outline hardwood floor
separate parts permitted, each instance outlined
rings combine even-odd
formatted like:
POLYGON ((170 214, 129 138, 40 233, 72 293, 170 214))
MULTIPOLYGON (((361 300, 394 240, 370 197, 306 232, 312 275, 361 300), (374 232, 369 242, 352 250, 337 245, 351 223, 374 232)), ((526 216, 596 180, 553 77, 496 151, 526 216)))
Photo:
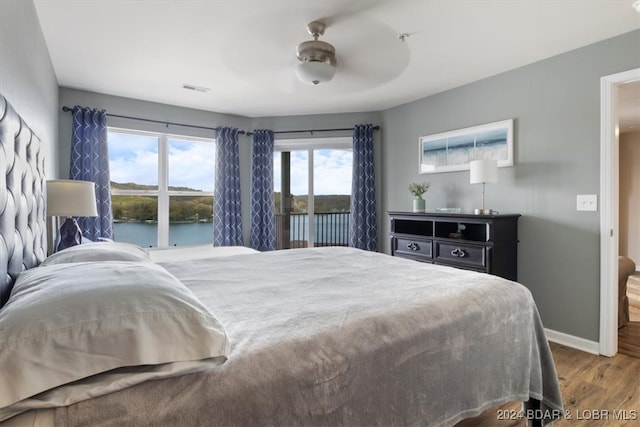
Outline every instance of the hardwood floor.
POLYGON ((618 330, 618 351, 623 354, 633 357, 640 358, 640 321, 631 321, 626 325, 618 330))
MULTIPOLYGON (((619 354, 612 358, 589 354, 551 342, 551 347, 555 361, 562 393, 566 417, 555 422, 553 426, 590 427, 623 427, 640 425, 640 272, 636 272, 629 278, 627 293, 630 303, 630 323, 619 330, 619 354)), ((498 420, 499 411, 520 411, 521 403, 515 402, 489 409, 477 417, 464 420, 455 427, 526 427, 526 421, 522 419, 508 420, 498 420)))
MULTIPOLYGON (((566 426, 577 427, 623 427, 640 425, 640 359, 621 354, 611 358, 589 354, 551 342, 551 347, 557 370, 564 403, 566 417, 555 422, 553 426, 560 427, 566 426)), ((509 410, 520 411, 521 405, 518 401, 489 409, 477 417, 464 420, 454 427, 526 427, 525 419, 505 420, 498 420, 498 410, 509 410)))
POLYGON ((618 330, 618 351, 627 355, 640 358, 640 272, 635 272, 629 279, 627 283, 627 295, 629 299, 629 312, 630 322, 618 330))
POLYGON ((640 272, 636 272, 630 276, 627 282, 627 295, 629 299, 629 312, 631 321, 640 322, 640 272))

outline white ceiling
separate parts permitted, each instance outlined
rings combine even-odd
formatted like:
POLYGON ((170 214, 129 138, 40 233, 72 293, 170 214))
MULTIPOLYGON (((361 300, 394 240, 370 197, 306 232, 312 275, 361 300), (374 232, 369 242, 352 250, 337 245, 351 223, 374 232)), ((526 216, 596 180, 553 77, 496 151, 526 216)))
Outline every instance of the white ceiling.
POLYGON ((512 69, 639 28, 640 16, 631 6, 633 0, 422 0, 355 1, 313 0, 160 1, 146 0, 34 0, 44 35, 60 86, 250 117, 382 110, 512 69), (339 68, 333 80, 325 85, 308 86, 298 81, 294 74, 296 44, 310 39, 305 27, 311 20, 322 20, 328 25, 323 39, 336 47, 339 68), (184 83, 212 89, 203 93, 182 89, 184 83), (402 33, 410 34, 403 43, 398 36, 402 33))

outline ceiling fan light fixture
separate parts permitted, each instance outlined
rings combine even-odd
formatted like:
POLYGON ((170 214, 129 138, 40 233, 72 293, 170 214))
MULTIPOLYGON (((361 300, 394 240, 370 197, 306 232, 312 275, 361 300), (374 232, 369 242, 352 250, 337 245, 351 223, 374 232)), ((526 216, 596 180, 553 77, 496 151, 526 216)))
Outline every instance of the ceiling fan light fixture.
POLYGON ((335 73, 335 68, 330 63, 317 61, 306 61, 298 64, 295 69, 296 74, 299 80, 307 84, 316 85, 330 81, 333 77, 335 73))
POLYGON ((296 67, 295 71, 298 78, 304 83, 316 85, 330 81, 334 76, 336 69, 335 49, 331 44, 318 40, 319 36, 324 34, 325 24, 315 21, 308 24, 307 28, 309 33, 313 36, 313 40, 300 43, 297 47, 297 57, 300 62, 296 67))

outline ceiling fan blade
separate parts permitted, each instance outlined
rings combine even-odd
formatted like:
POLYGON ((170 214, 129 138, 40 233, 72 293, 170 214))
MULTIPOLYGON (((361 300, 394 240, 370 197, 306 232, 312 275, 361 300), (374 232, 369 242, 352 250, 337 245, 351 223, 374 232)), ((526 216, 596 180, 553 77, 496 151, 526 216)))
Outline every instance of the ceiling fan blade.
POLYGON ((360 0, 362 1, 336 2, 334 10, 323 16, 312 19, 319 21, 324 22, 327 28, 347 22, 355 16, 362 15, 367 10, 372 9, 380 5, 388 2, 388 0, 360 0))

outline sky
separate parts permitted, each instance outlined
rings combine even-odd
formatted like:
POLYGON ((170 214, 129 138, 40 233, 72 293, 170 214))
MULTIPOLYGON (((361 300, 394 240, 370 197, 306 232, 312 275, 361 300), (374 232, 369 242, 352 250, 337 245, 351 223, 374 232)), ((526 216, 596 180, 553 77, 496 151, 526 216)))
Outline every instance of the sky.
MULTIPOLYGON (((139 184, 158 185, 158 139, 150 136, 134 135, 110 132, 108 141, 109 149, 111 180, 119 183, 130 182, 139 184)), ((215 147, 212 143, 185 141, 169 139, 169 186, 187 187, 204 191, 213 191, 214 185, 214 177, 215 147)))
MULTIPOLYGON (((352 164, 352 152, 348 150, 314 150, 314 194, 318 195, 339 194, 351 194, 352 164)), ((304 151, 293 151, 290 158, 291 162, 291 194, 296 195, 308 195, 308 151, 304 151)), ((279 152, 274 155, 274 188, 277 193, 281 190, 281 183, 280 176, 281 170, 279 152)))
MULTIPOLYGON (((110 131, 108 138, 111 180, 122 183, 129 182, 148 185, 157 185, 158 181, 158 139, 151 136, 124 134, 110 131)), ((215 144, 203 142, 182 141, 174 139, 169 141, 169 185, 188 187, 204 191, 214 191, 215 144)), ((314 194, 351 194, 352 156, 351 150, 314 150, 314 194)), ((291 155, 291 192, 295 195, 303 195, 308 193, 308 151, 294 151, 291 155)), ((280 192, 280 174, 279 153, 275 153, 274 166, 274 190, 280 192)))

